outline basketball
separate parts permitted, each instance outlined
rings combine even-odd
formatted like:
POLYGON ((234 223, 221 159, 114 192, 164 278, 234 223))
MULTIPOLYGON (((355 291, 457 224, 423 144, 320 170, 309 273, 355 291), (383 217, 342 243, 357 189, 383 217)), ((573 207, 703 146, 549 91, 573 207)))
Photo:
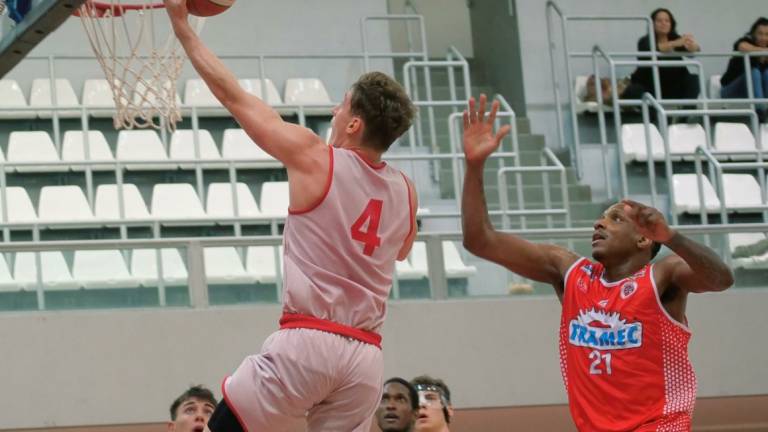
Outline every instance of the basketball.
POLYGON ((187 6, 190 14, 201 17, 208 17, 221 14, 233 5, 235 0, 187 0, 187 6))

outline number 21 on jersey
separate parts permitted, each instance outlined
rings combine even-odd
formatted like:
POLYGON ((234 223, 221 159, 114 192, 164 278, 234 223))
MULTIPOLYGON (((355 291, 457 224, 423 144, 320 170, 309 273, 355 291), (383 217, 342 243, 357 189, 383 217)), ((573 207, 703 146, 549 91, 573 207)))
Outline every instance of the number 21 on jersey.
POLYGON ((361 242, 364 244, 363 254, 370 257, 381 244, 381 238, 377 235, 380 224, 380 221, 383 204, 383 200, 371 199, 363 211, 351 227, 351 236, 353 240, 361 242))

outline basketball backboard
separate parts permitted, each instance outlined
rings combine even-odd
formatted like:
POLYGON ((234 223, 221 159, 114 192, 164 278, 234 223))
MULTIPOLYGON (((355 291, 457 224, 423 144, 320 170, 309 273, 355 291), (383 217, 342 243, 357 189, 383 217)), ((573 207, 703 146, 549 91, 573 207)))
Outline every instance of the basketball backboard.
POLYGON ((5 11, 0 18, 0 79, 11 70, 36 46, 51 33, 59 27, 86 0, 29 0, 25 2, 17 0, 0 0, 0 2, 6 3, 5 11), (8 9, 12 9, 17 5, 26 7, 19 7, 21 14, 14 17, 20 21, 18 23, 10 17, 8 9))

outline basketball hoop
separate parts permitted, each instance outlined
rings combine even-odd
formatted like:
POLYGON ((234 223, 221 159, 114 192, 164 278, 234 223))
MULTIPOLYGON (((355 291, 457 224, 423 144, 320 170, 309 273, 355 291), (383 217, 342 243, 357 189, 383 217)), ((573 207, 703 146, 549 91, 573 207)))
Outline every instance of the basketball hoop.
MULTIPOLYGON (((166 16, 157 16, 164 7, 163 3, 153 3, 149 0, 136 0, 130 4, 117 0, 102 2, 87 0, 76 13, 80 18, 92 48, 112 90, 116 113, 114 117, 115 129, 149 128, 174 130, 177 122, 182 120, 176 88, 176 82, 186 58, 170 26, 157 28, 154 21, 169 22, 166 16), (167 35, 157 33, 162 29, 168 31, 167 35)), ((204 20, 198 19, 198 33, 204 20)))

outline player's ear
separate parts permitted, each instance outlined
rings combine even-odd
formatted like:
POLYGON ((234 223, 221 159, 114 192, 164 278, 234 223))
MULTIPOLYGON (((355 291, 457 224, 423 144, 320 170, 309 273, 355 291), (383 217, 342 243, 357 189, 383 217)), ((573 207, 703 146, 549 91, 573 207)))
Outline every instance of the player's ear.
POLYGON ((653 241, 643 236, 638 236, 637 243, 637 247, 642 250, 650 248, 653 246, 653 241))
POLYGON ((354 116, 347 125, 346 130, 347 134, 354 134, 362 130, 364 126, 361 118, 354 116))

